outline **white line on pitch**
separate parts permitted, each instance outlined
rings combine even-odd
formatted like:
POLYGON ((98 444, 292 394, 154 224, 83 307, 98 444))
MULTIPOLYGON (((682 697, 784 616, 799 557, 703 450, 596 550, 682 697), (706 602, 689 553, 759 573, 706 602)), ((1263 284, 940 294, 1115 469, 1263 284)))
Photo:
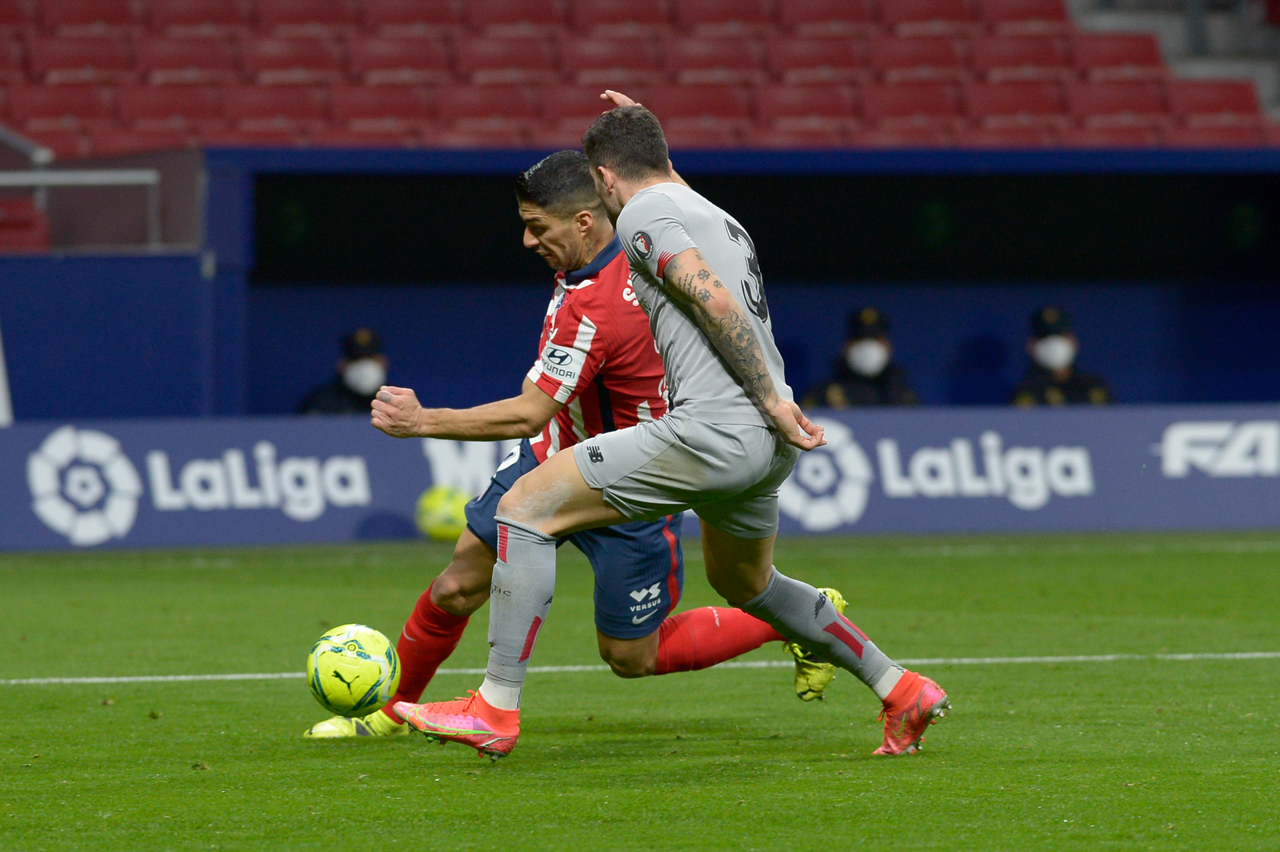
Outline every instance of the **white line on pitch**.
MULTIPOLYGON (((938 666, 1091 663, 1139 661, 1271 660, 1280 658, 1280 652, 1236 652, 1232 653, 1128 654, 1061 656, 927 658, 899 659, 901 663, 914 666, 938 666)), ((302 671, 276 673, 255 673, 187 675, 18 679, 0 680, 2 686, 111 684, 300 679, 306 677, 302 671)), ((588 665, 530 667, 529 674, 547 674, 609 671, 609 666, 588 665)), ((787 661, 745 661, 721 663, 716 668, 743 669, 789 667, 794 663, 787 661)), ((438 669, 440 675, 484 675, 487 671, 482 668, 438 669)))

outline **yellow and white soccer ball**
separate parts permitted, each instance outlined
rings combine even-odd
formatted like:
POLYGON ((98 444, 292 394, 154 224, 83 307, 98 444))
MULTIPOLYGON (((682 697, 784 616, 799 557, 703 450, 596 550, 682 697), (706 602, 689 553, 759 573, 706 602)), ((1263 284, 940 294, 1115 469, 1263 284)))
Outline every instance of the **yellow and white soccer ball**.
POLYGON ((338 715, 353 717, 363 716, 385 705, 395 693, 400 679, 400 666, 395 647, 384 634, 370 627, 359 624, 347 624, 329 630, 315 643, 306 661, 306 673, 311 692, 319 704, 327 710, 338 715))
POLYGON ((466 527, 465 507, 472 497, 467 493, 453 486, 438 484, 426 490, 420 497, 417 504, 415 518, 417 528, 424 535, 437 541, 452 542, 457 540, 466 527))

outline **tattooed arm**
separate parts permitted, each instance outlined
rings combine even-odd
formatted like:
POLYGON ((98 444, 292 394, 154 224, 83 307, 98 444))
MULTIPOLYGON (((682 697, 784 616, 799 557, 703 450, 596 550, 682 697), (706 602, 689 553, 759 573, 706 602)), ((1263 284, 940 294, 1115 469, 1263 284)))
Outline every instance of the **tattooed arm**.
POLYGON ((720 280, 697 248, 690 248, 678 254, 666 264, 663 275, 669 293, 689 307, 699 327, 741 381, 745 390, 774 422, 775 426, 788 442, 806 450, 823 444, 822 430, 808 421, 795 403, 779 398, 752 324, 738 301, 720 280))

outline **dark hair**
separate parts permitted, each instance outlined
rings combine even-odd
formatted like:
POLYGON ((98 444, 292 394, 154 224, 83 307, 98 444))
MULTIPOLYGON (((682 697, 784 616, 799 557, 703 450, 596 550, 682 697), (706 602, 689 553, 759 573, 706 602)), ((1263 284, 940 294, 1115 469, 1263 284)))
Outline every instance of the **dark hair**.
POLYGON ((600 166, 608 167, 625 180, 640 180, 656 175, 670 176, 669 150, 659 121, 649 110, 639 104, 613 109, 603 114, 588 128, 583 138, 583 145, 592 170, 600 166))
POLYGON ((516 181, 516 195, 520 202, 534 205, 558 217, 565 218, 586 209, 598 213, 602 206, 593 183, 587 159, 580 151, 564 150, 548 156, 521 174, 516 181))

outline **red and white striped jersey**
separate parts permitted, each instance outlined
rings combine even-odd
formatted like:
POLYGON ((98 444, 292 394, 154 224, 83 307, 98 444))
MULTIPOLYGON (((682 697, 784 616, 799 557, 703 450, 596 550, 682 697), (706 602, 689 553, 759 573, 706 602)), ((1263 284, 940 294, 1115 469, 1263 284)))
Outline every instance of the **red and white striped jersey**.
POLYGON ((664 370, 645 315, 631 286, 629 264, 617 236, 582 270, 556 273, 556 289, 548 307, 540 343, 540 356, 526 376, 544 391, 565 406, 530 444, 539 462, 589 437, 661 417, 667 410, 664 370))

